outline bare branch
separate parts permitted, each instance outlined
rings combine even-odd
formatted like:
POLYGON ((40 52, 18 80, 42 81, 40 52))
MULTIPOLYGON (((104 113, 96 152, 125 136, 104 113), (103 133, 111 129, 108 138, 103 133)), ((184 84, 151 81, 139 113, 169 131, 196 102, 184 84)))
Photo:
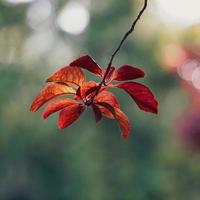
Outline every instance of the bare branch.
POLYGON ((136 18, 133 22, 130 28, 124 35, 121 41, 118 46, 114 52, 111 57, 105 73, 101 82, 100 82, 95 94, 92 99, 93 100, 94 98, 99 92, 103 84, 105 85, 105 81, 111 67, 114 59, 116 55, 120 50, 123 44, 128 37, 135 29, 135 27, 140 18, 146 9, 147 7, 148 0, 144 0, 144 4, 142 8, 136 18))

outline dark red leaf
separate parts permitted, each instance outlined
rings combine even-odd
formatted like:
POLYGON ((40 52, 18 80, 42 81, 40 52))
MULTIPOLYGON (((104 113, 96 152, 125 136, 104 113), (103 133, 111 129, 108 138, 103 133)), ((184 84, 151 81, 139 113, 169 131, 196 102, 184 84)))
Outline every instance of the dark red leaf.
MULTIPOLYGON (((98 89, 99 85, 95 85, 97 86, 92 87, 85 92, 85 96, 87 96, 91 94, 95 94, 96 90, 98 89)), ((107 88, 110 88, 110 85, 105 85, 107 86, 102 86, 99 92, 99 93, 103 91, 107 88)))
MULTIPOLYGON (((115 72, 115 67, 111 66, 111 67, 107 75, 105 80, 107 81, 112 80, 111 78, 113 74, 114 70, 115 72)), ((105 68, 104 73, 105 75, 106 70, 105 68)))
POLYGON ((114 74, 112 79, 117 81, 121 81, 132 80, 138 78, 144 77, 145 74, 144 73, 141 69, 128 65, 123 65, 125 66, 121 66, 114 74))
POLYGON ((138 83, 132 82, 128 82, 120 84, 119 84, 114 87, 120 88, 126 91, 133 99, 139 107, 141 109, 147 112, 158 113, 158 109, 157 108, 158 104, 149 88, 144 85, 138 83))
POLYGON ((97 123, 98 122, 102 119, 102 115, 101 111, 97 105, 93 104, 92 107, 95 115, 95 119, 97 123))
POLYGON ((102 76, 102 71, 98 64, 88 55, 84 55, 86 56, 83 56, 79 58, 71 63, 70 62, 70 66, 80 67, 85 69, 97 75, 102 76))

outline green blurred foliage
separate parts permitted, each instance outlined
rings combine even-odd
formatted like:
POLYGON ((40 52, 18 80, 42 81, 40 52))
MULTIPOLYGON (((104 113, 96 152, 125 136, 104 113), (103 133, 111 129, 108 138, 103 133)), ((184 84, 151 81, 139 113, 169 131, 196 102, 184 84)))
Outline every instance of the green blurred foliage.
MULTIPOLYGON (((200 195, 200 163, 198 155, 185 151, 178 141, 174 132, 174 127, 178 117, 184 109, 187 101, 181 89, 175 76, 167 74, 162 68, 156 56, 159 49, 159 32, 148 40, 143 39, 145 35, 141 24, 145 22, 145 17, 140 22, 134 35, 129 38, 116 58, 114 64, 118 66, 127 63, 142 67, 146 72, 146 78, 142 81, 151 86, 159 102, 159 116, 141 112, 124 92, 114 91, 118 96, 123 110, 129 117, 133 128, 128 141, 121 140, 116 122, 104 119, 101 123, 96 124, 92 113, 89 109, 76 123, 64 130, 58 130, 57 125, 57 115, 52 116, 46 121, 42 120, 41 113, 29 113, 29 107, 34 97, 43 86, 46 77, 60 67, 61 62, 64 66, 71 61, 63 57, 54 61, 51 57, 55 52, 55 44, 46 52, 33 59, 27 58, 23 49, 26 41, 34 31, 26 25, 26 12, 29 5, 11 5, 0 2, 0 39, 1 43, 0 56, 0 162, 0 199, 5 200, 64 200, 68 199, 73 200, 151 200, 198 200, 200 195)), ((87 53, 91 54, 102 66, 106 65, 113 50, 119 42, 123 34, 128 28, 138 8, 133 0, 121 1, 111 0, 104 2, 93 0, 91 8, 91 20, 89 26, 84 33, 78 36, 70 35, 60 30, 56 31, 55 43, 68 45, 72 47, 74 58, 87 53)), ((56 1, 54 11, 55 16, 67 1, 56 1)), ((93 77, 88 73, 89 78, 93 77)), ((70 54, 65 56, 70 58, 70 54)), ((54 25, 53 29, 58 28, 54 25)))

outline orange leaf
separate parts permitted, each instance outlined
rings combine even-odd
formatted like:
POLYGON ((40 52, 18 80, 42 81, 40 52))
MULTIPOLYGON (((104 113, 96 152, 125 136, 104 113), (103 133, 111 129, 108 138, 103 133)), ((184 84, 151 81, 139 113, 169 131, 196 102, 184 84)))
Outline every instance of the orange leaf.
POLYGON ((97 84, 96 82, 92 81, 87 81, 89 82, 84 82, 82 86, 77 90, 77 96, 78 96, 82 99, 83 99, 90 94, 95 91, 97 84), (93 90, 89 93, 88 92, 88 91, 92 90, 91 89, 93 90), (94 91, 93 89, 94 87, 94 91))
POLYGON ((128 117, 118 108, 117 107, 113 107, 109 104, 104 102, 100 102, 95 105, 100 105, 104 107, 110 111, 119 124, 121 131, 121 136, 125 139, 127 139, 129 135, 131 127, 128 117))
POLYGON ((30 111, 34 112, 36 111, 44 104, 48 101, 59 95, 66 94, 75 94, 74 90, 72 88, 62 84, 56 83, 51 85, 50 85, 41 90, 40 92, 36 97, 31 106, 30 111))
POLYGON ((47 105, 48 106, 44 109, 43 114, 43 118, 46 119, 47 117, 55 112, 56 112, 68 106, 72 105, 77 104, 77 101, 70 99, 64 98, 66 99, 58 99, 51 103, 47 105))
POLYGON ((71 105, 67 107, 60 111, 58 123, 59 128, 61 128, 62 129, 67 127, 73 123, 74 121, 78 119, 81 114, 82 114, 86 107, 82 104, 74 104, 76 105, 71 105))
MULTIPOLYGON (((117 99, 113 93, 107 91, 103 91, 99 93, 94 99, 94 103, 103 102, 104 102, 112 106, 113 107, 121 108, 120 107, 120 106, 117 99)), ((113 115, 109 110, 104 107, 100 106, 97 107, 101 110, 102 115, 104 115, 106 117, 113 119, 113 115)))
POLYGON ((45 81, 48 82, 53 82, 70 83, 75 84, 77 86, 81 86, 85 80, 84 74, 82 70, 80 68, 76 67, 67 66, 62 68, 52 75, 45 81))

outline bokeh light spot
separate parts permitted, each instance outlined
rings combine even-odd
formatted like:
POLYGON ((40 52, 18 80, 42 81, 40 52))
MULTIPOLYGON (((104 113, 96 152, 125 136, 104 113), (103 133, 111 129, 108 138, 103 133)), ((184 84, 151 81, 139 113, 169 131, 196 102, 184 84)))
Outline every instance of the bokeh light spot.
POLYGON ((194 70, 192 74, 192 82, 195 88, 200 90, 200 66, 194 70))
POLYGON ((14 4, 27 3, 29 3, 34 1, 36 0, 3 0, 6 2, 14 4))
POLYGON ((180 77, 185 80, 189 81, 193 81, 192 80, 193 73, 198 66, 199 65, 197 61, 195 60, 189 60, 183 64, 182 65, 178 67, 177 71, 180 77))
POLYGON ((90 16, 88 11, 82 4, 73 2, 69 2, 61 11, 59 15, 58 16, 57 22, 60 28, 65 31, 71 34, 76 34, 74 35, 80 34, 85 30, 89 23, 90 16))
POLYGON ((28 25, 32 28, 37 30, 40 29, 45 28, 47 24, 48 26, 48 21, 51 15, 52 11, 52 6, 49 0, 41 0, 33 3, 29 8, 27 12, 27 15, 26 20, 28 25))
POLYGON ((200 19, 200 10, 199 12, 200 5, 200 1, 198 0, 156 0, 157 12, 161 18, 162 19, 166 22, 170 24, 174 24, 179 25, 185 27, 190 26, 194 24, 199 23, 200 19))

